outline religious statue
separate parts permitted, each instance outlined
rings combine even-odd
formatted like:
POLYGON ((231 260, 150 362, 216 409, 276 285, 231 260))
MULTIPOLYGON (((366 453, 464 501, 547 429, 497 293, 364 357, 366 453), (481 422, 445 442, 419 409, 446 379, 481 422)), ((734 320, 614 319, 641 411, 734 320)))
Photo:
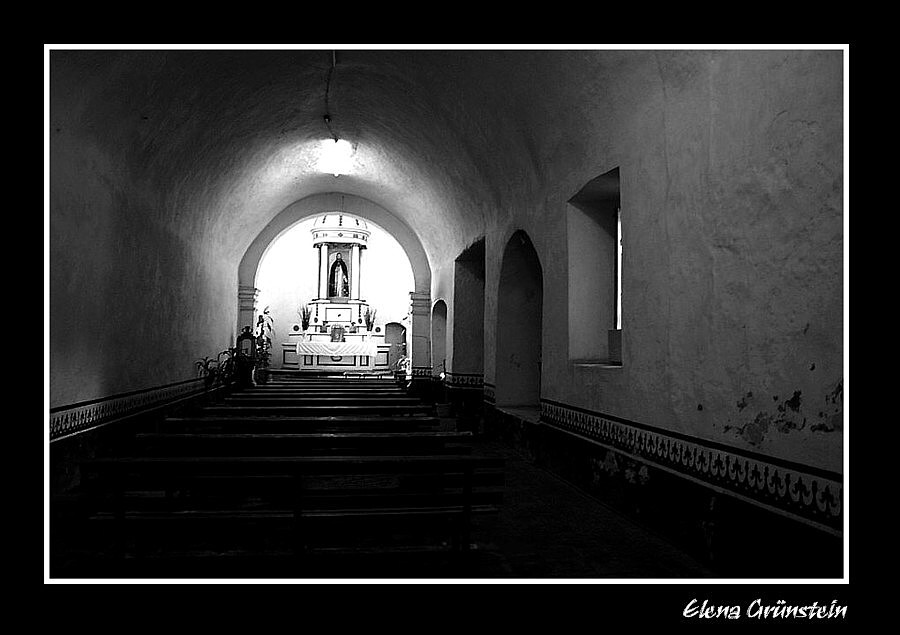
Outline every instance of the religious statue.
POLYGON ((336 258, 330 270, 328 291, 329 297, 349 297, 349 280, 347 267, 342 258, 341 253, 337 253, 336 258))

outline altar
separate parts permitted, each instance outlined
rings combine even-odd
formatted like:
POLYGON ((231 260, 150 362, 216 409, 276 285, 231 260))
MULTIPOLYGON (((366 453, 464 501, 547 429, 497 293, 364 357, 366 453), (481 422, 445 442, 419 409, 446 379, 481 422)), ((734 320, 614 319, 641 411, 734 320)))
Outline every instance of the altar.
POLYGON ((354 337, 350 334, 345 335, 345 341, 331 341, 328 333, 307 333, 299 336, 296 341, 283 344, 284 368, 294 368, 299 370, 349 372, 372 372, 389 371, 389 357, 390 345, 385 344, 383 333, 367 333, 354 337))
POLYGON ((371 342, 311 342, 301 341, 296 344, 296 351, 297 355, 325 355, 333 357, 350 356, 375 356, 378 351, 377 345, 371 342))
POLYGON ((318 295, 301 308, 301 313, 306 312, 304 323, 292 325, 287 341, 282 342, 281 368, 317 372, 390 372, 389 355, 390 345, 385 343, 384 327, 376 319, 377 312, 360 296, 360 281, 363 269, 363 256, 370 233, 366 220, 338 211, 324 213, 316 219, 310 231, 313 237, 313 248, 318 251, 318 295))

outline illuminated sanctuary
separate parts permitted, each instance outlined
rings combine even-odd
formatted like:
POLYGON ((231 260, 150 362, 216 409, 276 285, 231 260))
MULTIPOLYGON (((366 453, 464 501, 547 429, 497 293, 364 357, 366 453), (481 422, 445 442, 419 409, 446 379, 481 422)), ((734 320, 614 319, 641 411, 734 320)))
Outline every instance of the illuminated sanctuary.
POLYGON ((385 341, 384 326, 376 322, 377 310, 360 297, 360 284, 363 273, 363 255, 371 233, 364 219, 338 211, 324 213, 316 219, 311 230, 313 248, 318 251, 318 279, 317 296, 308 303, 308 319, 288 335, 289 341, 282 343, 284 368, 294 368, 304 371, 358 373, 389 372, 389 345, 385 341))

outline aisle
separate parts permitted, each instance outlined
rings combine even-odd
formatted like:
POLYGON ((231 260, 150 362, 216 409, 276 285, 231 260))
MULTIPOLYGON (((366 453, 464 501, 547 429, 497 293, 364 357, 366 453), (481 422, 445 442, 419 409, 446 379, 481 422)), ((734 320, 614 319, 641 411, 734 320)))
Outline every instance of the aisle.
POLYGON ((478 519, 473 532, 480 550, 474 577, 548 578, 711 578, 714 574, 692 557, 549 472, 534 466, 514 450, 498 441, 483 441, 475 446, 478 453, 503 455, 506 459, 506 495, 500 513, 496 516, 478 519))

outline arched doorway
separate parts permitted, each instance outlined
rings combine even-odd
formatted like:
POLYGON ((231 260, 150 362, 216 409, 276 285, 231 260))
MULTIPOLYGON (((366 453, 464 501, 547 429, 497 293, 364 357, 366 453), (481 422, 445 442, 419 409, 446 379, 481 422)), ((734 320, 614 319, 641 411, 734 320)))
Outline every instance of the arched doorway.
POLYGON ((518 230, 506 244, 502 261, 498 300, 498 316, 496 328, 495 402, 497 406, 514 406, 540 409, 542 338, 543 282, 542 270, 539 259, 530 239, 524 231, 518 230))
POLYGON ((447 304, 442 300, 438 300, 434 305, 432 311, 432 372, 433 376, 439 376, 446 371, 447 343, 447 304))

